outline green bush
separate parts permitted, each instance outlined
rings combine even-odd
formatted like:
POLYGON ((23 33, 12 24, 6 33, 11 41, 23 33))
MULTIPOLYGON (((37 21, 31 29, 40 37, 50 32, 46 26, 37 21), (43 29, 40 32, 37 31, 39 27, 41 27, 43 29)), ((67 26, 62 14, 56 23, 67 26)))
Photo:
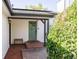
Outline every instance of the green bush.
POLYGON ((77 59, 77 13, 76 0, 75 0, 71 6, 70 7, 69 6, 67 10, 58 15, 57 15, 56 19, 54 23, 50 29, 49 33, 48 38, 47 46, 49 54, 49 59, 77 59), (63 18, 64 15, 64 20, 63 18))

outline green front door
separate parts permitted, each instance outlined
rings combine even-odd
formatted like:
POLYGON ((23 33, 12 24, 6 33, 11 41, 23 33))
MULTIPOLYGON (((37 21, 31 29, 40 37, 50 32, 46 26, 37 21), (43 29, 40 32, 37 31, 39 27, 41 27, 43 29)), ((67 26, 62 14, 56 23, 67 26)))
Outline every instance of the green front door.
POLYGON ((33 40, 32 41, 37 39, 37 22, 35 21, 29 21, 29 40, 33 40))

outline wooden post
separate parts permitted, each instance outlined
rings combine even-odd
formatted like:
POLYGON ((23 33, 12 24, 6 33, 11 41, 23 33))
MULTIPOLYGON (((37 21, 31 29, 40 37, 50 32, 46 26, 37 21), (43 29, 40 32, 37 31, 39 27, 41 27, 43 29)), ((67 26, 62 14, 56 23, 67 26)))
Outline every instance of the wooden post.
POLYGON ((9 20, 9 46, 11 46, 11 20, 9 20))
POLYGON ((44 46, 46 46, 46 20, 44 20, 44 46))
POLYGON ((47 21, 47 36, 49 33, 49 18, 47 21))
MULTIPOLYGON (((47 21, 47 42, 48 44, 48 40, 49 28, 49 18, 47 21)), ((49 49, 47 47, 47 52, 49 55, 49 49)), ((49 59, 49 56, 46 58, 49 59)))

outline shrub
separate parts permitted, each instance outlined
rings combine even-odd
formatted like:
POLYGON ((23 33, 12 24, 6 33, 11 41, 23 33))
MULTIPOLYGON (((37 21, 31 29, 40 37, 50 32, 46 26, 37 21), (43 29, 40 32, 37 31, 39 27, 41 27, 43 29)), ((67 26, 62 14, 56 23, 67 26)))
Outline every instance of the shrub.
POLYGON ((50 59, 77 59, 77 44, 76 46, 77 40, 77 13, 76 0, 75 0, 71 6, 65 11, 60 14, 58 14, 54 23, 50 29, 48 37, 47 48, 48 48, 49 56, 50 59), (64 20, 63 18, 64 15, 64 20))

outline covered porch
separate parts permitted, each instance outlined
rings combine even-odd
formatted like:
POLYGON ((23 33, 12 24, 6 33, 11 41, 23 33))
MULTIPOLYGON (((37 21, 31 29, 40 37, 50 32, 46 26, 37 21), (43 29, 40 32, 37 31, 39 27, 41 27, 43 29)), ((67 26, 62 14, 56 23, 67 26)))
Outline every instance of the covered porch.
POLYGON ((11 7, 8 2, 7 0, 4 0, 5 3, 10 13, 10 15, 6 18, 8 18, 9 28, 9 48, 6 55, 5 54, 5 59, 30 59, 30 57, 34 59, 40 59, 40 57, 42 57, 41 59, 47 59, 47 55, 45 54, 47 54, 47 50, 45 46, 46 46, 47 38, 47 36, 49 32, 49 19, 54 17, 54 16, 57 14, 51 11, 39 10, 20 9, 16 8, 11 8, 11 7), (28 57, 25 57, 26 56, 28 57))
POLYGON ((9 45, 12 46, 10 45, 15 44, 15 41, 18 41, 18 43, 20 38, 21 40, 20 41, 24 42, 21 44, 24 44, 28 41, 32 41, 32 44, 34 41, 38 41, 42 43, 43 43, 44 47, 46 44, 47 40, 47 36, 49 32, 49 19, 54 17, 54 16, 57 14, 50 11, 35 10, 21 9, 15 9, 13 8, 12 16, 10 16, 8 17, 9 21, 9 45))
POLYGON ((10 15, 8 18, 9 22, 9 43, 10 47, 6 56, 5 55, 5 59, 13 59, 11 58, 15 59, 19 59, 17 58, 21 59, 25 59, 28 58, 26 59, 35 58, 40 59, 40 56, 42 59, 46 59, 47 57, 47 50, 45 46, 46 46, 47 38, 47 36, 49 32, 49 19, 54 17, 55 14, 56 16, 56 14, 49 11, 43 11, 33 10, 29 10, 25 9, 27 10, 21 9, 13 9, 13 13, 11 17, 10 15), (17 39, 19 42, 19 40, 23 41, 19 43, 15 43, 15 38, 17 42, 17 39), (29 38, 33 35, 32 34, 37 36, 31 38, 29 38), (36 26, 36 27, 30 28, 30 24, 32 26, 36 26), (33 28, 34 28, 36 29, 34 30, 33 28), (29 33, 32 32, 31 34, 29 33), (26 38, 23 37, 25 36, 26 38), (44 55, 39 55, 42 54, 44 55), (27 56, 29 57, 24 57, 27 56), (28 34, 25 34, 26 33, 28 34), (29 50, 31 51, 28 51, 29 50))

